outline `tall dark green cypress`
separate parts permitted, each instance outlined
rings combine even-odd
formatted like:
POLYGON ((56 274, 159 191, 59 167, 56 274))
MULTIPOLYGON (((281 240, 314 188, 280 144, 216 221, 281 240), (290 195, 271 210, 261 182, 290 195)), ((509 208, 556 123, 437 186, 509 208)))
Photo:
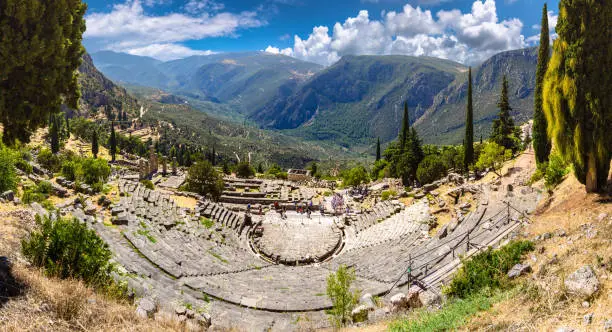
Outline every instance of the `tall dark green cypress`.
POLYGON ((112 122, 111 125, 111 131, 109 139, 109 146, 111 157, 111 161, 115 162, 115 157, 117 145, 116 138, 115 130, 114 126, 114 122, 112 122))
POLYGON ((545 3, 542 10, 542 16, 540 37, 540 41, 536 74, 536 80, 534 102, 533 131, 533 146, 537 163, 542 163, 547 161, 551 150, 551 140, 547 132, 547 121, 543 109, 543 92, 544 78, 548 67, 550 50, 549 49, 550 40, 549 39, 549 31, 547 13, 547 6, 545 3))
POLYGON ((49 129, 50 143, 51 147, 51 151, 55 154, 59 152, 60 148, 59 135, 59 131, 60 131, 58 118, 55 114, 51 114, 49 124, 50 124, 49 129))
POLYGON ((95 160, 99 151, 98 140, 98 136, 97 129, 94 129, 92 135, 92 153, 94 157, 95 160))
POLYGON ((399 140, 400 138, 400 150, 402 154, 404 152, 409 139, 410 133, 409 117, 407 101, 404 104, 404 111, 402 125, 399 140))
POLYGON ((376 161, 379 161, 381 158, 381 152, 380 139, 378 136, 377 140, 376 151, 376 161))
POLYGON ((216 156, 215 145, 213 145, 211 157, 211 164, 214 166, 216 166, 216 156))
POLYGON ((508 82, 506 77, 504 74, 500 99, 498 103, 499 111, 499 118, 494 120, 491 136, 491 140, 507 149, 515 150, 516 146, 513 137, 515 130, 514 122, 510 113, 512 109, 509 104, 508 91, 508 82))
POLYGON ((474 160, 473 133, 473 114, 472 91, 472 83, 471 66, 468 73, 468 88, 467 97, 466 120, 465 126, 464 153, 464 166, 465 170, 468 170, 469 166, 473 164, 474 160))

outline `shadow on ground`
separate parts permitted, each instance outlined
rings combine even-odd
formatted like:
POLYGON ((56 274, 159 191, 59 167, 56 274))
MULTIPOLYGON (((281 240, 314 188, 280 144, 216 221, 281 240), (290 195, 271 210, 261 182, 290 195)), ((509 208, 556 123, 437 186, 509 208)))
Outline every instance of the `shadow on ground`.
POLYGON ((25 292, 26 285, 21 282, 14 277, 11 272, 11 264, 10 260, 6 257, 0 255, 0 309, 3 308, 6 303, 13 298, 19 296, 25 292))

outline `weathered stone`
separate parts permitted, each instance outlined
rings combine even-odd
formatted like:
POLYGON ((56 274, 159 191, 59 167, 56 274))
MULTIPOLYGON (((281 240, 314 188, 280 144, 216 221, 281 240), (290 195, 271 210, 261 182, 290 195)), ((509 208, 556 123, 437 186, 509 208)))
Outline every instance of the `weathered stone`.
POLYGON ((579 331, 572 327, 563 326, 565 327, 560 327, 555 330, 555 332, 577 332, 579 331))
POLYGON ((38 203, 36 202, 34 202, 30 204, 31 208, 34 210, 35 214, 40 216, 43 217, 49 216, 49 212, 38 203))
POLYGON ((369 310, 372 311, 376 309, 376 304, 375 304, 371 294, 369 293, 365 293, 360 299, 359 303, 364 306, 369 310))
POLYGON ((188 310, 183 306, 177 306, 175 309, 175 313, 178 315, 184 315, 186 314, 186 310, 188 310))
POLYGON ((448 232, 448 225, 443 225, 441 229, 439 229, 436 235, 439 239, 445 238, 447 236, 448 232))
POLYGON ((204 312, 204 313, 197 314, 195 317, 196 320, 201 326, 208 327, 211 325, 211 317, 208 313, 204 312))
POLYGON ((364 305, 360 305, 358 306, 352 310, 351 315, 353 322, 356 323, 363 322, 368 320, 368 313, 369 309, 364 305))
POLYGON ((517 264, 511 268, 507 275, 509 279, 513 279, 522 275, 532 270, 530 265, 528 264, 517 264))
POLYGON ((608 319, 604 322, 603 326, 603 330, 606 332, 612 331, 612 319, 608 319))
POLYGON ((426 290, 419 293, 419 299, 422 305, 422 306, 429 307, 436 306, 440 304, 441 302, 441 296, 436 293, 430 290, 426 290))
POLYGON ((149 318, 153 317, 153 316, 157 309, 157 307, 155 303, 152 299, 145 297, 146 298, 141 298, 137 307, 136 312, 138 315, 142 317, 144 313, 144 315, 149 318))
POLYGON ((14 192, 11 190, 10 190, 3 192, 0 196, 0 198, 2 198, 8 201, 13 201, 15 197, 14 192))
POLYGON ((599 289, 599 282, 593 270, 590 266, 586 265, 571 274, 565 279, 564 283, 567 289, 572 293, 580 295, 585 297, 589 297, 595 294, 599 289))
POLYGON ((406 295, 403 293, 397 293, 390 298, 390 302, 392 306, 392 311, 395 312, 408 308, 408 301, 406 295))
POLYGON ((427 184, 423 185, 423 191, 426 193, 428 193, 438 188, 438 184, 434 183, 429 183, 431 184, 427 184))

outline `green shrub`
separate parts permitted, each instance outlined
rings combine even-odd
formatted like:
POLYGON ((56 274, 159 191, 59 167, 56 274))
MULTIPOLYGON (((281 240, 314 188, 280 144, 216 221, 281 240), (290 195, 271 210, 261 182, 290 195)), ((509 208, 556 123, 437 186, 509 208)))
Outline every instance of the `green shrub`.
POLYGON ((356 278, 354 269, 341 265, 338 269, 336 273, 331 273, 327 278, 327 288, 326 292, 332 303, 332 308, 327 311, 331 321, 336 327, 345 326, 351 319, 351 312, 359 300, 359 291, 351 291, 351 286, 355 279, 356 278))
POLYGON ((236 176, 242 178, 247 178, 252 177, 255 175, 255 171, 251 165, 247 162, 241 162, 236 165, 235 173, 236 171, 236 176))
POLYGON ((111 252, 106 245, 93 230, 89 230, 86 225, 75 218, 59 218, 53 221, 48 217, 41 218, 37 216, 36 221, 37 227, 30 233, 28 237, 22 240, 22 251, 27 260, 35 266, 43 268, 47 275, 60 278, 78 278, 91 285, 103 287, 112 282, 110 274, 113 270, 113 266, 110 262, 111 252))
POLYGON ((28 188, 23 191, 22 198, 23 203, 28 204, 32 203, 33 202, 42 202, 47 199, 47 195, 37 192, 36 188, 28 188))
POLYGON ((40 166, 54 173, 59 172, 61 168, 61 163, 62 165, 61 158, 57 155, 52 153, 51 150, 44 148, 39 153, 37 159, 40 166))
POLYGON ((363 183, 369 182, 369 175, 364 166, 359 165, 347 171, 342 174, 343 182, 343 186, 357 186, 363 183))
POLYGON ((422 160, 417 169, 417 179, 423 184, 431 183, 441 178, 445 175, 447 170, 444 162, 442 158, 436 155, 428 155, 422 160))
POLYGON ((214 223, 211 219, 203 217, 200 217, 201 224, 206 228, 209 229, 214 225, 214 223))
POLYGON ((224 189, 224 183, 222 178, 208 161, 198 161, 189 168, 185 188, 189 191, 208 196, 216 201, 220 197, 224 189))
POLYGON ((77 179, 77 175, 79 171, 80 164, 78 161, 74 160, 66 160, 62 165, 61 171, 62 175, 66 180, 70 181, 74 181, 77 179))
POLYGON ((140 183, 144 185, 146 189, 154 190, 155 188, 155 186, 151 180, 145 179, 146 180, 141 180, 140 183))
POLYGON ((537 167, 535 171, 532 175, 528 183, 530 185, 544 178, 545 174, 546 174, 546 170, 548 166, 548 162, 542 162, 544 163, 537 164, 537 167))
POLYGON ((462 266, 453 279, 445 292, 449 295, 462 298, 465 298, 486 288, 493 289, 504 287, 507 279, 506 274, 513 266, 521 261, 521 256, 526 252, 533 250, 534 246, 532 242, 528 241, 518 241, 511 243, 496 250, 489 249, 473 256, 470 260, 464 261, 462 266))
POLYGON ((92 186, 96 184, 100 184, 98 192, 102 190, 103 184, 110 175, 110 167, 107 161, 103 159, 99 158, 96 159, 92 158, 86 158, 82 160, 81 165, 77 178, 81 179, 84 182, 92 186))
POLYGON ((385 201, 397 195, 397 192, 394 190, 386 190, 381 193, 381 200, 385 201))
POLYGON ((26 174, 30 174, 33 172, 33 168, 26 160, 19 158, 15 160, 15 167, 20 170, 24 172, 26 174))
POLYGON ((13 151, 8 148, 4 147, 0 147, 0 193, 9 190, 15 190, 17 186, 18 180, 15 170, 15 155, 13 151))
POLYGON ((546 168, 546 173, 544 176, 545 184, 548 189, 552 189, 562 182, 565 176, 569 171, 568 166, 559 154, 554 153, 550 155, 548 164, 546 168))
POLYGON ((53 192, 53 188, 50 182, 46 181, 41 181, 37 186, 37 192, 38 192, 42 194, 49 195, 53 192))

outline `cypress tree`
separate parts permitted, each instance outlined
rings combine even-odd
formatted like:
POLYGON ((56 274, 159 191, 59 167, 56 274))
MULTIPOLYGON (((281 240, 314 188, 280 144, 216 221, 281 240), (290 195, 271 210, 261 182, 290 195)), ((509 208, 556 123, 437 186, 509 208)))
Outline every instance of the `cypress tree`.
POLYGON ((553 45, 553 53, 544 79, 543 106, 548 125, 548 132, 558 150, 564 159, 571 162, 577 179, 585 185, 588 192, 596 192, 602 190, 606 184, 612 155, 612 136, 610 132, 612 125, 612 78, 608 70, 612 67, 612 30, 609 25, 612 20, 612 2, 600 0, 561 0, 559 4, 559 18, 555 29, 558 36, 553 45))
POLYGON ((424 152, 422 148, 422 143, 415 128, 412 126, 410 133, 409 141, 410 147, 410 161, 411 173, 412 179, 416 179, 416 173, 419 165, 425 156, 424 152))
POLYGON ((380 143, 380 139, 379 136, 377 140, 376 151, 376 161, 379 161, 381 158, 381 150, 380 143))
POLYGON ((92 135, 92 153, 94 157, 95 160, 99 151, 98 140, 98 136, 97 129, 94 129, 92 135))
POLYGON ((465 126, 464 153, 464 167, 467 172, 469 165, 472 165, 474 161, 473 132, 473 115, 472 92, 472 83, 471 66, 468 73, 468 88, 467 97, 466 120, 465 126))
POLYGON ((498 101, 499 112, 498 119, 493 120, 493 127, 491 135, 491 141, 494 142, 503 147, 514 150, 516 149, 515 143, 513 137, 515 130, 514 122, 510 114, 511 109, 508 98, 508 82, 506 77, 504 74, 502 85, 502 89, 499 103, 498 101))
POLYGON ((214 166, 216 166, 216 158, 215 145, 213 145, 211 157, 211 164, 214 166))
POLYGON ((409 117, 407 101, 404 104, 404 111, 402 125, 400 135, 400 153, 404 152, 409 139, 410 133, 409 117))
POLYGON ((55 154, 59 152, 60 148, 59 129, 60 131, 58 118, 55 114, 50 115, 50 116, 49 125, 50 123, 49 130, 51 150, 53 154, 55 154))
POLYGON ((111 161, 115 162, 115 157, 117 146, 115 130, 114 126, 114 122, 112 123, 111 124, 111 131, 109 139, 109 146, 111 157, 111 161))
POLYGON ((534 102, 533 131, 533 146, 537 163, 542 163, 548 161, 548 157, 551 149, 551 142, 547 132, 547 122, 542 108, 543 100, 543 90, 544 78, 548 66, 550 50, 549 49, 549 33, 547 13, 547 6, 545 3, 542 10, 542 17, 538 58, 536 73, 536 80, 534 102))

